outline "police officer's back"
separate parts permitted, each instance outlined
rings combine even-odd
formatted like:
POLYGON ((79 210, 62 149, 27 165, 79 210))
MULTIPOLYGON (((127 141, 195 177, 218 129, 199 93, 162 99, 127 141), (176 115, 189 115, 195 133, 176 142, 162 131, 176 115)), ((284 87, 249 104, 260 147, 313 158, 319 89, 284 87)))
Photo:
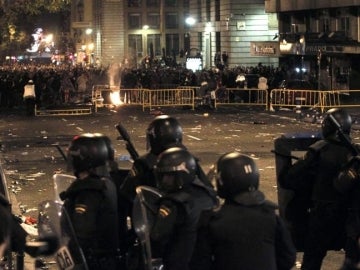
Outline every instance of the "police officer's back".
POLYGON ((71 221, 80 246, 83 250, 90 269, 117 269, 118 235, 118 224, 116 188, 110 180, 97 172, 97 168, 104 166, 109 157, 108 148, 105 141, 100 136, 93 134, 83 134, 74 138, 68 150, 68 160, 73 169, 74 173, 77 178, 64 193, 61 194, 61 198, 65 200, 64 206, 69 215, 71 221))
POLYGON ((198 236, 192 261, 191 269, 198 270, 206 269, 223 270, 230 270, 239 269, 244 270, 265 269, 269 270, 282 269, 291 269, 294 265, 296 257, 296 251, 292 242, 291 237, 282 220, 275 212, 277 206, 271 202, 266 200, 264 194, 258 190, 259 182, 259 171, 254 161, 248 156, 235 152, 231 152, 223 155, 218 159, 216 170, 216 183, 219 196, 225 200, 221 208, 203 212, 198 225, 198 236))
POLYGON ((360 235, 360 150, 359 145, 353 145, 354 151, 354 156, 349 159, 349 161, 341 171, 338 177, 334 181, 335 188, 340 192, 345 195, 347 199, 346 204, 347 211, 346 226, 345 260, 342 270, 359 269, 360 263, 360 241, 359 243, 360 235))
POLYGON ((342 141, 339 130, 333 119, 339 124, 343 134, 349 137, 352 121, 350 116, 344 109, 338 108, 327 110, 322 123, 322 131, 323 139, 318 141, 310 146, 304 157, 296 162, 292 167, 288 168, 280 174, 279 181, 283 188, 294 190, 295 194, 308 195, 310 203, 309 219, 307 233, 304 237, 304 253, 302 265, 302 269, 320 270, 322 261, 329 249, 339 249, 343 247, 344 243, 344 222, 346 214, 343 195, 335 189, 334 182, 342 167, 346 164, 351 153, 346 144, 342 141))
POLYGON ((154 249, 153 254, 163 259, 165 269, 170 270, 180 269, 184 270, 188 269, 196 238, 196 228, 200 213, 204 210, 213 208, 217 202, 214 191, 199 180, 196 175, 196 160, 188 151, 181 148, 176 147, 165 150, 159 157, 155 170, 158 187, 164 194, 159 203, 160 206, 151 233, 151 239, 154 249))

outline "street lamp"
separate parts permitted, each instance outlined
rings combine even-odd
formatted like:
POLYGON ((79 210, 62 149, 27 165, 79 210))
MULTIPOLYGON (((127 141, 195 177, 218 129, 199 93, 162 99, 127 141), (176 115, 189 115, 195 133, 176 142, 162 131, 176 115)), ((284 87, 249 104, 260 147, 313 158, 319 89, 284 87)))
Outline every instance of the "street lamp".
POLYGON ((196 21, 193 17, 189 16, 191 17, 187 17, 185 20, 185 23, 191 27, 192 26, 196 23, 196 21))
POLYGON ((82 45, 82 50, 85 54, 86 63, 84 64, 90 64, 92 63, 91 59, 93 50, 94 50, 94 44, 92 41, 92 37, 93 29, 91 28, 87 28, 85 31, 86 36, 85 39, 84 45, 82 45))

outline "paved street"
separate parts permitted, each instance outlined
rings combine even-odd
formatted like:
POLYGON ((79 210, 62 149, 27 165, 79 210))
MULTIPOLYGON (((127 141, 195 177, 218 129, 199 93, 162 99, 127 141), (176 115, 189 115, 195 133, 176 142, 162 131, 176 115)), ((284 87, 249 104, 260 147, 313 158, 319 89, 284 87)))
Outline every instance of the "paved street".
MULTIPOLYGON (((132 164, 123 158, 128 155, 123 141, 117 140, 118 134, 114 126, 121 121, 128 131, 139 153, 146 153, 145 131, 147 126, 159 111, 143 111, 138 107, 121 107, 116 110, 101 109, 96 115, 74 116, 54 116, 26 117, 18 113, 3 113, 0 122, 1 161, 6 173, 9 188, 14 198, 13 206, 15 210, 26 216, 37 217, 37 205, 40 201, 54 198, 52 179, 52 174, 61 172, 66 173, 66 165, 60 150, 65 151, 67 146, 74 135, 87 132, 100 132, 109 136, 113 142, 120 167, 128 167, 132 164)), ((177 109, 165 109, 161 112, 177 117, 183 127, 184 133, 184 142, 188 149, 198 157, 203 168, 207 171, 220 155, 226 152, 236 150, 249 155, 256 159, 261 173, 260 189, 264 191, 269 200, 277 201, 277 189, 275 173, 275 161, 273 152, 275 139, 285 134, 302 132, 315 133, 319 131, 320 127, 319 123, 297 119, 297 115, 291 111, 267 112, 260 110, 240 108, 235 109, 228 108, 215 111, 196 111, 177 109)), ((338 269, 342 259, 342 252, 330 252, 322 268, 326 270, 338 269)), ((358 129, 353 131, 353 137, 356 142, 360 141, 358 129)))

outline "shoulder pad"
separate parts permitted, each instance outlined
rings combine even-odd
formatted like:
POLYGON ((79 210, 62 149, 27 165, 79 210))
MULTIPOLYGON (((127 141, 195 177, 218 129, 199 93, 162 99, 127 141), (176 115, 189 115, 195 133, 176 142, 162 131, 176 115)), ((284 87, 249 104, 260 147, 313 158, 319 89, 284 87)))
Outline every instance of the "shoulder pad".
POLYGON ((265 200, 264 205, 271 209, 275 210, 279 209, 278 205, 275 203, 271 201, 267 200, 265 200))
POLYGON ((186 202, 190 201, 191 197, 191 195, 185 192, 178 192, 174 193, 167 194, 161 198, 164 199, 168 199, 172 200, 176 202, 182 203, 186 203, 186 202))
POLYGON ((329 144, 326 140, 320 140, 316 142, 309 147, 309 149, 314 151, 317 152, 329 144))

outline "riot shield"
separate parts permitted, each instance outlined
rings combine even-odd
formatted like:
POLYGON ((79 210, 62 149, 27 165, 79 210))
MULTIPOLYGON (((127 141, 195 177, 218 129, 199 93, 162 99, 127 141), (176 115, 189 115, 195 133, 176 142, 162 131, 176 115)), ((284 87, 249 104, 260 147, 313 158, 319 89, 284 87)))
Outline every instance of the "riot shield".
POLYGON ((136 196, 134 200, 132 216, 132 221, 134 228, 136 234, 139 239, 141 245, 141 249, 144 266, 146 270, 162 269, 162 263, 157 259, 152 259, 152 253, 150 239, 150 232, 156 216, 158 209, 158 202, 162 195, 157 189, 151 187, 145 186, 140 186, 136 188, 136 196))
POLYGON ((38 225, 39 239, 51 235, 55 235, 57 236, 60 248, 56 252, 55 257, 59 269, 64 270, 87 270, 88 268, 85 257, 75 235, 71 222, 65 210, 60 203, 50 200, 40 202, 39 207, 38 225))
POLYGON ((60 198, 60 193, 67 190, 67 189, 70 185, 76 178, 76 177, 71 175, 65 174, 54 174, 53 177, 54 191, 55 199, 54 197, 55 202, 62 203, 62 201, 60 198))
POLYGON ((293 241, 298 251, 303 251, 304 245, 304 241, 307 230, 309 208, 311 204, 310 197, 311 194, 305 194, 297 195, 292 191, 282 187, 279 182, 279 176, 284 169, 288 168, 300 157, 304 155, 310 145, 314 143, 320 139, 320 135, 311 133, 309 134, 287 134, 279 138, 274 141, 274 147, 276 172, 278 192, 278 197, 279 211, 280 215, 284 220, 292 236, 293 241))

